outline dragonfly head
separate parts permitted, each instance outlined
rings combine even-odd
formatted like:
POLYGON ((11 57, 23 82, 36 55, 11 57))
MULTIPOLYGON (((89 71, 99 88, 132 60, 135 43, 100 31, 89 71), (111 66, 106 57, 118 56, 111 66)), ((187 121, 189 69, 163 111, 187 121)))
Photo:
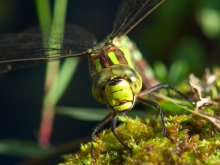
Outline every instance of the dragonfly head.
POLYGON ((117 111, 118 112, 122 112, 130 110, 133 106, 134 105, 136 96, 140 91, 142 87, 142 81, 141 77, 135 70, 130 67, 126 65, 114 65, 104 69, 96 75, 94 79, 93 80, 93 84, 92 91, 93 95, 98 102, 105 104, 113 110, 117 111))
POLYGON ((117 78, 111 80, 106 84, 105 89, 105 94, 106 102, 111 108, 112 109, 116 111, 121 112, 128 110, 129 110, 133 107, 134 103, 134 95, 130 85, 125 79, 117 78))

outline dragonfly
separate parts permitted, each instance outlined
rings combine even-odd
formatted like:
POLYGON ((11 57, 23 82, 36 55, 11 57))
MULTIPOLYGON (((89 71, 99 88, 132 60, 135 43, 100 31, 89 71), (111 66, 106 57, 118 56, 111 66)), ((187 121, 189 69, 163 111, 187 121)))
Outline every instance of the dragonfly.
MULTIPOLYGON (((152 92, 157 92, 159 89, 166 88, 170 89, 188 101, 191 102, 187 97, 175 88, 163 83, 159 83, 153 86, 150 86, 145 77, 143 70, 144 68, 139 66, 138 64, 141 60, 145 67, 146 64, 143 59, 135 60, 131 50, 122 44, 122 39, 139 23, 166 0, 122 0, 115 18, 112 31, 103 42, 97 43, 95 36, 91 33, 84 29, 75 25, 67 25, 65 28, 65 33, 62 41, 56 36, 45 37, 45 36, 33 29, 21 33, 11 34, 7 34, 0 36, 0 64, 4 67, 0 68, 2 72, 6 72, 42 62, 48 62, 63 59, 69 57, 79 57, 87 55, 89 60, 89 69, 91 77, 93 81, 92 89, 92 93, 94 97, 98 102, 106 105, 111 110, 102 121, 96 126, 91 135, 92 142, 95 142, 95 137, 107 123, 111 121, 111 129, 114 135, 123 146, 126 149, 132 154, 132 149, 116 134, 117 118, 118 114, 124 114, 132 109, 137 101, 147 104, 149 104, 159 110, 162 126, 163 135, 170 138, 167 134, 163 113, 159 104, 145 97, 152 92), (51 45, 62 42, 62 47, 56 47, 51 45), (47 44, 49 39, 52 44, 47 44)), ((91 143, 91 152, 93 158, 94 156, 94 150, 93 143, 91 143)))

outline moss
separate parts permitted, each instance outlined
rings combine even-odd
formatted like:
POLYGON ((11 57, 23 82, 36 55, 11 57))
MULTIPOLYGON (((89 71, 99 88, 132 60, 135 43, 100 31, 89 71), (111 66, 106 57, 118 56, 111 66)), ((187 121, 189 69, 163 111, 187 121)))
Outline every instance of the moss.
POLYGON ((219 117, 220 107, 220 69, 216 68, 212 73, 207 69, 203 79, 199 79, 191 74, 189 78, 190 86, 184 83, 184 87, 191 92, 189 92, 195 102, 195 107, 190 106, 185 106, 185 101, 175 99, 172 97, 167 96, 168 92, 165 95, 157 93, 160 98, 158 101, 164 111, 171 113, 171 115, 165 119, 166 123, 167 133, 172 140, 172 141, 162 135, 161 120, 157 118, 150 117, 146 119, 137 118, 135 119, 120 116, 119 119, 122 123, 116 128, 116 132, 126 145, 127 144, 132 150, 132 156, 127 149, 125 149, 109 129, 105 130, 98 135, 93 143, 94 145, 94 158, 91 157, 91 142, 81 145, 81 150, 77 153, 64 156, 64 162, 59 165, 63 165, 88 164, 97 165, 112 165, 110 164, 119 165, 123 164, 136 165, 150 165, 161 164, 174 165, 172 164, 185 165, 192 164, 199 165, 203 164, 212 165, 220 165, 220 121, 219 117), (193 89, 192 91, 188 89, 193 89))
POLYGON ((134 165, 145 164, 149 165, 158 164, 184 164, 182 165, 191 164, 220 164, 220 138, 219 129, 213 126, 210 122, 191 115, 180 115, 178 116, 171 116, 166 119, 166 123, 168 134, 173 139, 173 143, 167 138, 162 135, 161 121, 155 118, 141 119, 140 118, 132 119, 128 117, 120 117, 121 124, 117 127, 116 132, 133 151, 132 157, 129 152, 129 151, 124 148, 114 136, 110 130, 106 130, 100 133, 96 138, 96 142, 94 142, 95 154, 95 158, 92 159, 90 151, 91 142, 82 145, 80 151, 75 154, 66 155, 64 158, 64 162, 59 165, 91 164, 99 165, 108 164, 129 164, 134 165))

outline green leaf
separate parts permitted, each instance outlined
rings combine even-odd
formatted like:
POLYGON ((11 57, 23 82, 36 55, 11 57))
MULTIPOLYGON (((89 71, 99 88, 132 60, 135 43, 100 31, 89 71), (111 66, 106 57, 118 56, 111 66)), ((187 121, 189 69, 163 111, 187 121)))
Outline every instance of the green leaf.
POLYGON ((51 11, 50 7, 50 3, 49 0, 35 0, 36 7, 38 15, 38 20, 40 24, 41 29, 43 33, 47 33, 47 30, 48 32, 50 25, 51 27, 51 15, 50 11, 51 11))
POLYGON ((196 19, 198 23, 201 27, 201 29, 206 36, 212 39, 219 39, 220 35, 220 7, 219 0, 204 0, 199 3, 198 4, 198 8, 196 12, 196 19))
POLYGON ((171 85, 175 85, 179 83, 187 78, 188 78, 187 75, 189 72, 189 67, 186 61, 184 60, 179 59, 179 60, 174 61, 171 66, 169 72, 168 77, 168 81, 171 85))
POLYGON ((58 114, 65 115, 69 117, 71 117, 82 120, 89 121, 98 121, 104 118, 108 113, 107 109, 91 108, 80 108, 64 107, 60 107, 56 108, 56 110, 57 115, 58 114))
POLYGON ((167 73, 168 73, 167 69, 164 63, 160 61, 156 62, 154 65, 154 69, 156 76, 157 77, 159 81, 164 82, 166 82, 167 77, 167 73))
POLYGON ((178 60, 181 59, 181 61, 185 61, 186 65, 187 63, 190 68, 190 71, 193 72, 197 73, 201 73, 204 71, 200 69, 205 67, 204 66, 206 65, 205 56, 206 52, 200 40, 194 37, 190 36, 191 37, 186 37, 181 40, 181 42, 179 42, 174 51, 173 55, 172 55, 174 60, 178 60))
MULTIPOLYGON (((90 121, 99 121, 103 119, 109 112, 110 111, 106 108, 107 109, 101 108, 81 108, 63 107, 57 107, 56 109, 56 113, 60 115, 66 115, 66 116, 81 120, 90 121)), ((145 118, 150 116, 152 114, 148 112, 150 111, 138 110, 132 110, 128 112, 127 113, 126 115, 133 117, 141 117, 145 118)))
POLYGON ((0 154, 16 156, 29 157, 44 157, 49 156, 55 153, 53 148, 42 148, 35 142, 24 141, 12 140, 1 140, 0 143, 0 154))

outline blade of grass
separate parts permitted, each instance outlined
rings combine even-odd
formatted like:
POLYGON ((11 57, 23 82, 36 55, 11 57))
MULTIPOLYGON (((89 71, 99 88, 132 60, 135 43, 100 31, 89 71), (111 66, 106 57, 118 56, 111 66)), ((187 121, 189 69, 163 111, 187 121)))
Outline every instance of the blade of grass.
POLYGON ((206 114, 205 113, 201 111, 195 110, 195 107, 189 107, 185 105, 181 104, 182 102, 178 100, 171 98, 161 94, 158 94, 156 95, 163 99, 171 102, 182 108, 182 109, 191 113, 198 116, 206 119, 210 121, 214 125, 218 128, 220 128, 220 118, 218 116, 214 116, 213 114, 213 116, 206 114))
MULTIPOLYGON (((60 77, 66 77, 64 76, 59 76, 58 69, 59 71, 59 62, 51 62, 53 63, 48 63, 47 67, 45 85, 45 95, 43 105, 42 119, 39 134, 39 142, 43 147, 48 146, 50 142, 50 138, 52 130, 54 115, 54 108, 57 102, 62 95, 65 90, 68 83, 68 81, 68 80, 73 76, 69 74, 68 73, 67 78, 63 79, 67 81, 62 81, 63 85, 59 82, 60 77)), ((51 18, 46 21, 46 20, 42 18, 42 13, 46 13, 46 10, 50 14, 49 1, 45 1, 39 0, 37 3, 38 10, 41 27, 43 31, 44 35, 49 33, 44 29, 50 29, 50 36, 54 36, 59 37, 60 41, 62 41, 64 32, 66 10, 67 6, 67 0, 61 0, 63 1, 56 0, 54 5, 53 20, 51 18), (49 28, 45 26, 50 26, 49 28), (42 11, 43 8, 45 11, 42 11)), ((60 48, 62 47, 62 42, 58 42, 58 44, 54 44, 50 39, 47 44, 51 47, 60 48)), ((45 55, 49 55, 51 54, 47 54, 45 55)))
MULTIPOLYGON (((79 107, 75 108, 71 107, 56 107, 56 114, 61 115, 65 115, 65 116, 80 120, 89 121, 101 121, 108 113, 109 112, 107 108, 91 108, 79 107)), ((146 118, 152 115, 149 111, 141 110, 134 110, 136 111, 131 111, 126 114, 128 116, 130 116, 134 118, 139 116, 140 117, 146 118)))
POLYGON ((34 142, 27 141, 9 140, 1 140, 0 143, 0 155, 10 155, 24 157, 47 157, 53 154, 54 154, 55 151, 54 148, 50 148, 44 149, 39 146, 39 145, 34 142))
POLYGON ((51 13, 50 4, 49 0, 35 0, 36 7, 38 16, 38 21, 40 25, 41 29, 41 30, 44 34, 48 33, 49 28, 50 30, 51 22, 51 13))

